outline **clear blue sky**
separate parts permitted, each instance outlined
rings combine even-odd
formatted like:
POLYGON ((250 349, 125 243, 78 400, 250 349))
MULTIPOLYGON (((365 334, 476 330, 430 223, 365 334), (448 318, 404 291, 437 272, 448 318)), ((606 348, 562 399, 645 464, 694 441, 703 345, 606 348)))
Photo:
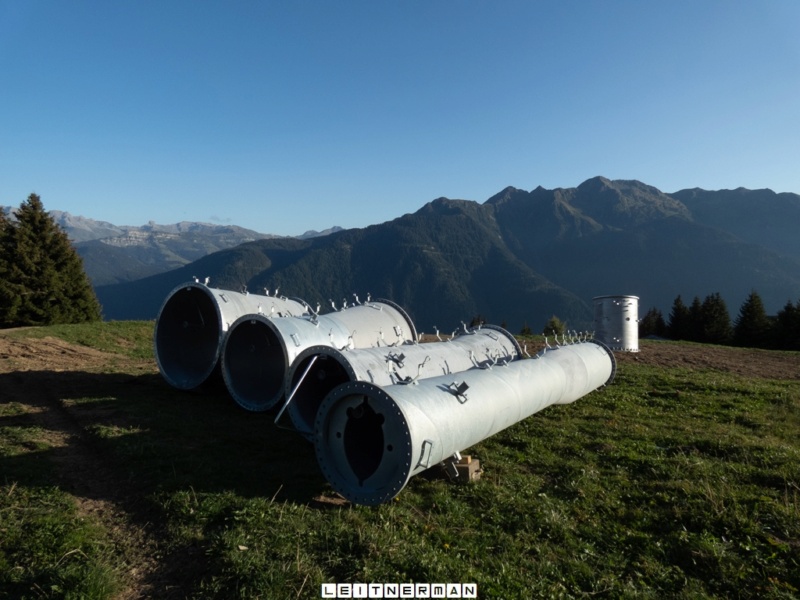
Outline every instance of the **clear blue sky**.
POLYGON ((572 187, 593 176, 640 180, 669 193, 684 188, 761 188, 800 193, 800 1, 615 1, 395 0, 72 1, 0 0, 0 204, 17 205, 35 191, 47 207, 127 226, 188 220, 237 224, 266 233, 291 235, 332 226, 361 227, 402 216, 439 196, 483 201, 510 184, 521 189, 572 187))

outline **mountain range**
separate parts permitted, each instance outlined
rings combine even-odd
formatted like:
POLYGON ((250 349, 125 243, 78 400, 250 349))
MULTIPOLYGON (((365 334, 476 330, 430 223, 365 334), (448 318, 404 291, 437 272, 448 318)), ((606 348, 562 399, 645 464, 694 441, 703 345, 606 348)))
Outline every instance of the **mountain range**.
POLYGON ((149 231, 136 234, 154 240, 137 248, 144 257, 150 251, 152 268, 163 271, 135 278, 117 267, 131 247, 96 240, 77 243, 108 319, 153 319, 170 290, 193 277, 210 277, 211 286, 255 292, 268 288, 329 309, 355 300, 354 295, 390 298, 405 308, 422 331, 449 330, 478 317, 518 332, 525 324, 538 331, 550 315, 556 315, 575 328, 591 328, 593 296, 628 293, 640 297, 640 313, 657 306, 667 316, 674 298, 680 294, 686 302, 719 291, 734 318, 747 294, 756 289, 771 313, 800 297, 800 196, 763 190, 683 190, 669 195, 639 181, 593 177, 575 188, 520 190, 510 186, 483 202, 443 198, 431 201, 412 214, 361 229, 335 230, 324 235, 286 238, 234 229, 252 239, 236 244, 232 228, 216 233, 187 226, 193 251, 204 256, 165 271, 152 256, 169 254, 166 238, 149 231), (90 245, 102 243, 108 261, 104 269, 90 245), (208 239, 223 240, 231 246, 214 252, 208 239))
MULTIPOLYGON (((272 234, 261 233, 238 226, 191 222, 163 225, 152 222, 142 226, 119 226, 103 221, 99 221, 57 210, 49 211, 54 220, 67 234, 83 260, 85 269, 96 287, 134 280, 180 267, 216 251, 233 247, 250 241, 279 237, 272 234)), ((310 230, 297 237, 301 239, 307 239, 340 231, 342 227, 333 227, 321 232, 310 230)), ((14 210, 10 207, 0 207, 5 212, 14 218, 14 210)))

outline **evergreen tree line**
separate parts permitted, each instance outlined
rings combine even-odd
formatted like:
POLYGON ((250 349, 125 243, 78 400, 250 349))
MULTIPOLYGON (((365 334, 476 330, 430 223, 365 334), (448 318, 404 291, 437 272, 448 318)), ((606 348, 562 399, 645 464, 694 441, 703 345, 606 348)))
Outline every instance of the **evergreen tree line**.
POLYGON ((101 317, 101 308, 86 274, 80 257, 71 245, 67 235, 45 210, 39 196, 31 194, 15 213, 17 221, 11 221, 0 209, 0 328, 98 321, 101 317))
POLYGON ((775 316, 767 316, 761 297, 753 290, 743 303, 736 318, 732 322, 726 304, 719 293, 709 294, 702 302, 696 295, 688 307, 679 295, 675 299, 667 322, 659 309, 651 308, 639 322, 639 337, 653 335, 678 340, 769 349, 800 350, 800 300, 793 304, 790 300, 775 316))

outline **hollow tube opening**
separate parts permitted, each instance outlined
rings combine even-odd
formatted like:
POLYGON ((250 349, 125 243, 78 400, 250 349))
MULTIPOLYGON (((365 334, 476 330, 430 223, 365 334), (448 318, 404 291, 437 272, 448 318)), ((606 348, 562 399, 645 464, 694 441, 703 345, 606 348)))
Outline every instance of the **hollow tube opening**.
POLYGON ((344 429, 342 442, 346 459, 360 486, 377 471, 382 462, 384 449, 384 441, 383 424, 385 420, 383 415, 375 411, 364 395, 362 403, 347 409, 347 418, 344 429))
POLYGON ((155 335, 155 352, 158 365, 164 378, 174 387, 187 390, 198 387, 209 377, 217 363, 223 334, 217 307, 213 299, 204 291, 194 287, 187 287, 177 291, 167 300, 158 317, 155 335))
POLYGON ((293 422, 299 431, 313 432, 314 423, 318 409, 324 398, 336 387, 352 380, 347 371, 335 358, 324 355, 310 355, 299 361, 293 368, 293 373, 290 390, 295 390, 291 402, 289 411, 293 422), (299 381, 314 356, 318 357, 311 369, 302 381, 299 381))
POLYGON ((237 403, 247 410, 256 411, 268 410, 277 403, 283 392, 283 384, 287 366, 286 354, 281 341, 272 328, 260 320, 248 319, 239 322, 230 332, 225 346, 223 363, 225 380, 229 391, 237 403))

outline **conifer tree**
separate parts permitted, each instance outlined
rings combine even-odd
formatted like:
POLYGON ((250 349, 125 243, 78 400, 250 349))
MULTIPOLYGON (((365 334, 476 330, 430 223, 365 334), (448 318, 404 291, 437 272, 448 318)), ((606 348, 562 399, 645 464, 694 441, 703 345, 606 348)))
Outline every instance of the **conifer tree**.
POLYGON ((689 309, 683 302, 679 294, 673 302, 672 308, 669 317, 669 321, 667 327, 667 333, 671 339, 678 340, 687 340, 692 339, 692 324, 689 309))
POLYGON ((6 280, 6 293, 10 290, 11 298, 2 297, 3 309, 0 313, 0 326, 13 326, 87 322, 100 319, 100 306, 83 268, 82 260, 71 245, 66 234, 45 210, 39 196, 32 193, 16 212, 17 223, 6 223, 2 237, 2 249, 5 256, 6 280))
POLYGON ((545 324, 543 330, 543 334, 547 336, 552 335, 561 335, 565 333, 566 329, 566 323, 557 317, 558 316, 552 315, 545 324))
POLYGON ((699 297, 695 296, 689 308, 689 317, 690 324, 688 341, 705 342, 704 333, 704 320, 702 303, 699 297))
POLYGON ((652 307, 639 322, 639 337, 644 337, 652 335, 663 337, 665 336, 667 327, 662 314, 658 308, 652 307))
POLYGON ((777 348, 785 350, 800 350, 800 300, 798 300, 795 306, 791 301, 787 301, 787 303, 782 310, 777 313, 774 334, 775 344, 777 348))
POLYGON ((771 324, 765 310, 762 299, 754 289, 749 295, 740 308, 739 314, 736 319, 733 332, 733 343, 738 346, 757 348, 767 348, 770 344, 771 324))
POLYGON ((730 317, 726 304, 719 293, 713 293, 706 297, 701 306, 702 328, 702 341, 706 343, 719 344, 726 344, 730 343, 732 336, 732 329, 730 317))
POLYGON ((6 322, 9 315, 13 314, 20 300, 20 297, 15 287, 9 279, 9 253, 10 231, 11 226, 2 208, 0 208, 0 326, 6 322))

